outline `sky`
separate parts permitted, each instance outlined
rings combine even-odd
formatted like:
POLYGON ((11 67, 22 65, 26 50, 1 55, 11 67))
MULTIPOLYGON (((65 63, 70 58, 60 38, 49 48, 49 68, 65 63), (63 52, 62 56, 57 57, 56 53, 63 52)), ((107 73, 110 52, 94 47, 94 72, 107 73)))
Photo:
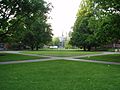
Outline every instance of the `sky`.
POLYGON ((64 33, 64 35, 70 31, 72 31, 71 27, 74 25, 75 20, 77 12, 78 11, 81 0, 46 0, 47 2, 51 2, 53 6, 54 7, 50 13, 50 16, 53 18, 47 22, 50 22, 51 23, 53 31, 53 33, 55 37, 59 37, 63 35, 61 34, 64 33))

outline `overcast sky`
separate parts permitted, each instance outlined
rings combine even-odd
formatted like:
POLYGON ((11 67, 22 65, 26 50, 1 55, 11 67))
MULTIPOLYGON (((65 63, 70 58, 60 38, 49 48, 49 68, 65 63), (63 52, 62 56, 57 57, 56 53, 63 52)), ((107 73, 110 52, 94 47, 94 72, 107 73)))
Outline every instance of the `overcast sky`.
POLYGON ((53 31, 54 36, 61 36, 63 31, 64 35, 65 33, 70 31, 72 26, 74 25, 76 15, 80 4, 81 0, 47 0, 45 1, 51 2, 54 8, 52 10, 50 14, 50 15, 52 18, 49 22, 51 23, 53 31))

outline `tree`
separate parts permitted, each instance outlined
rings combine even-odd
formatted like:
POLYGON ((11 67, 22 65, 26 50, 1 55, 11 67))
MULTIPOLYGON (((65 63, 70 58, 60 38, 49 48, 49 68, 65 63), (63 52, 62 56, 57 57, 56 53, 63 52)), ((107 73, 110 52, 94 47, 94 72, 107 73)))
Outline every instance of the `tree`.
POLYGON ((94 23, 98 23, 96 28, 97 30, 97 35, 98 37, 96 38, 99 38, 100 43, 104 44, 108 44, 109 43, 118 41, 120 38, 120 29, 119 31, 120 25, 120 8, 119 10, 120 6, 120 1, 116 0, 109 0, 111 1, 107 0, 99 0, 101 1, 95 0, 91 0, 92 3, 93 1, 96 5, 95 9, 98 11, 96 11, 97 19, 98 19, 97 22, 94 23))
POLYGON ((1 0, 0 3, 0 41, 3 42, 3 38, 5 40, 9 39, 7 38, 8 36, 10 40, 11 38, 11 43, 20 43, 31 48, 33 50, 35 47, 37 51, 38 49, 39 48, 44 46, 42 45, 49 43, 51 41, 52 35, 52 31, 51 26, 48 22, 47 24, 48 14, 51 9, 51 4, 46 2, 43 0, 1 0))
POLYGON ((67 40, 65 42, 65 49, 72 49, 73 48, 71 44, 69 42, 71 41, 67 40))
POLYGON ((45 1, 41 0, 0 0, 0 42, 1 42, 6 38, 13 35, 14 33, 17 29, 16 29, 21 22, 23 24, 22 27, 25 27, 25 22, 26 24, 25 18, 30 18, 34 16, 35 13, 36 15, 36 13, 40 15, 41 16, 46 16, 46 15, 50 9, 49 6, 51 4, 47 4, 45 1))
MULTIPOLYGON (((36 15, 31 18, 25 18, 26 23, 25 23, 24 27, 20 28, 21 29, 23 30, 20 30, 14 33, 14 37, 12 38, 14 38, 18 41, 15 42, 19 43, 20 42, 24 45, 31 48, 31 50, 34 50, 36 48, 37 51, 38 49, 43 47, 44 45, 49 43, 52 39, 52 32, 51 25, 47 23, 47 19, 46 18, 42 18, 42 16, 40 17, 36 15), (16 36, 21 35, 18 37, 16 36)), ((21 27, 20 25, 19 27, 21 27)))
POLYGON ((53 42, 52 40, 54 46, 59 46, 60 45, 60 41, 59 37, 57 37, 53 38, 53 42))
POLYGON ((92 5, 94 4, 88 1, 89 0, 84 0, 81 5, 79 12, 78 10, 77 18, 74 25, 73 30, 72 37, 70 42, 73 46, 74 45, 78 47, 82 47, 81 46, 85 49, 83 50, 86 50, 86 47, 90 52, 91 48, 91 47, 96 46, 97 46, 95 35, 96 36, 95 32, 97 31, 93 28, 91 28, 90 24, 91 22, 89 21, 93 18, 94 14, 93 11, 94 13, 94 9, 90 7, 94 6, 92 5))
POLYGON ((87 47, 89 51, 91 47, 94 47, 102 45, 107 44, 118 41, 120 38, 120 29, 119 31, 120 25, 120 1, 116 0, 110 0, 112 1, 106 0, 83 0, 83 2, 82 2, 79 10, 78 11, 77 18, 74 25, 73 30, 71 41, 71 44, 80 47, 80 46, 84 47, 84 51, 86 47, 87 47))

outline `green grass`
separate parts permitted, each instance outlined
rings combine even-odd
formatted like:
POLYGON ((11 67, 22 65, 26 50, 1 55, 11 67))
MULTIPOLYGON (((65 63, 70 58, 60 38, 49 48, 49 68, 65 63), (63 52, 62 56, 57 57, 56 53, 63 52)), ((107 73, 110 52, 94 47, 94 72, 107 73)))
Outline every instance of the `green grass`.
POLYGON ((115 62, 120 62, 120 54, 112 54, 110 55, 105 55, 97 56, 85 57, 81 57, 81 59, 94 60, 104 61, 115 62))
POLYGON ((44 57, 31 56, 24 55, 16 54, 2 53, 0 53, 0 62, 9 61, 13 61, 26 60, 39 59, 43 58, 44 57))
POLYGON ((66 61, 60 60, 62 61, 51 61, 32 63, 17 64, 5 65, 0 65, 0 90, 120 90, 120 66, 118 65, 108 65, 91 63, 79 62, 70 61, 66 61))
POLYGON ((24 51, 20 53, 31 54, 36 54, 50 56, 58 56, 62 57, 67 56, 77 56, 91 54, 98 54, 101 52, 89 52, 85 51, 87 52, 83 51, 71 50, 45 50, 41 51, 24 51))

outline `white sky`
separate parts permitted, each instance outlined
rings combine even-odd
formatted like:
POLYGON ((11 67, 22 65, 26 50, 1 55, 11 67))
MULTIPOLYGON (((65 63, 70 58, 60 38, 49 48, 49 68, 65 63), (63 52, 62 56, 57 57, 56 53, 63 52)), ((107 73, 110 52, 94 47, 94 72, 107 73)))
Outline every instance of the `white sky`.
POLYGON ((67 34, 71 29, 71 28, 74 24, 76 15, 80 4, 81 0, 47 0, 45 1, 51 2, 54 8, 52 10, 50 14, 50 15, 52 18, 49 22, 51 23, 53 31, 54 36, 61 36, 63 31, 64 35, 67 31, 67 34))

